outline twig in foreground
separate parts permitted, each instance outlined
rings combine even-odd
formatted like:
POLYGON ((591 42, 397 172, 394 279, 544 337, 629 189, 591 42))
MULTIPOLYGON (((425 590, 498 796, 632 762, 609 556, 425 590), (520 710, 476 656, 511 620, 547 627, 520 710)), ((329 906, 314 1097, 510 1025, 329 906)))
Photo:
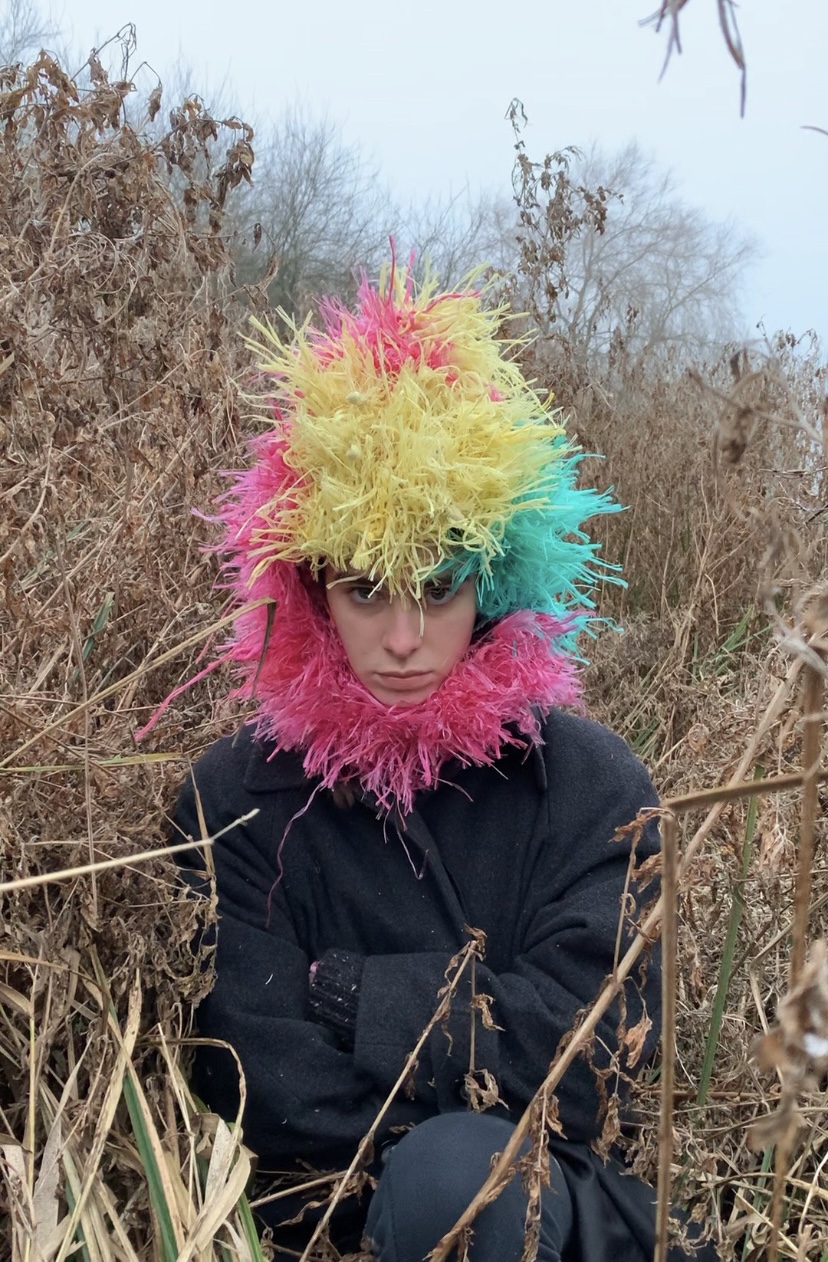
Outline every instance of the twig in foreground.
MULTIPOLYGON (((800 979, 805 964, 807 931, 810 912, 815 823, 818 805, 818 770, 822 741, 822 718, 823 676, 821 670, 806 662, 804 666, 802 772, 803 788, 800 823, 800 840, 795 892, 789 983, 789 990, 793 991, 800 979)), ((784 1188, 789 1168, 797 1123, 791 1117, 777 1143, 771 1204, 771 1232, 768 1250, 769 1262, 776 1262, 778 1257, 784 1188)))
POLYGON ((65 869, 41 873, 28 877, 0 883, 0 894, 85 875, 109 869, 128 866, 160 857, 190 850, 197 846, 208 846, 231 829, 245 823, 258 814, 258 807, 235 820, 211 836, 169 846, 159 847, 132 855, 127 855, 65 869))
POLYGON ((668 1225, 671 1183, 670 1175, 673 1153, 673 1105, 675 1078, 676 1040, 676 984, 678 927, 677 923, 678 857, 676 816, 667 814, 663 817, 662 840, 662 896, 664 911, 662 934, 663 950, 662 994, 662 1059, 658 1151, 658 1167, 655 1262, 666 1262, 668 1243, 668 1225))

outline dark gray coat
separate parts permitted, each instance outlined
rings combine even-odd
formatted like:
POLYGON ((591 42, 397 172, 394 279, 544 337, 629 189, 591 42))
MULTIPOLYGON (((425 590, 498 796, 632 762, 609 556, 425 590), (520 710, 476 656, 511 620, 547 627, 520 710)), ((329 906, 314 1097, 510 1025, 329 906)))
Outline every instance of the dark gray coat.
MULTIPOLYGON (((630 840, 612 841, 615 830, 657 799, 647 774, 622 741, 592 722, 557 711, 547 719, 542 750, 508 752, 495 768, 447 768, 445 784, 421 797, 402 829, 378 817, 366 800, 342 810, 326 791, 313 795, 297 755, 271 752, 254 742, 249 727, 215 744, 195 766, 193 776, 208 829, 215 833, 254 808, 257 817, 225 834, 213 847, 219 908, 216 987, 199 1009, 200 1033, 233 1043, 247 1076, 245 1139, 266 1166, 297 1158, 335 1167, 347 1161, 381 1105, 436 1006, 450 958, 468 941, 467 925, 486 935, 486 961, 476 969, 476 988, 490 996, 496 1031, 476 1020, 476 1067, 490 1070, 512 1117, 516 1119, 541 1082, 555 1050, 579 1011, 591 1004, 613 966, 621 905, 630 856, 630 840), (356 964, 353 1037, 345 1041, 309 1007, 308 968, 334 947, 356 964)), ((469 987, 464 985, 447 1024, 434 1030, 419 1060, 413 1098, 401 1098, 388 1113, 380 1143, 398 1126, 417 1122, 439 1111, 465 1108, 462 1086, 469 1063, 470 1030, 469 987)), ((593 1070, 579 1057, 559 1089, 560 1117, 568 1140, 587 1144, 601 1132, 600 1106, 593 1070)), ((198 1058, 197 1086, 215 1110, 232 1117, 238 1101, 235 1069, 227 1052, 206 1048, 198 1058)), ((645 978, 626 988, 626 1026, 639 1022, 643 1000, 652 1023, 641 1065, 659 1035, 659 969, 651 959, 645 978)), ((601 1066, 618 1043, 618 1005, 599 1024, 593 1059, 601 1066)), ((186 783, 177 806, 176 825, 184 835, 200 836, 192 781, 186 783)), ((637 845, 638 863, 658 850, 657 828, 649 824, 637 845)))

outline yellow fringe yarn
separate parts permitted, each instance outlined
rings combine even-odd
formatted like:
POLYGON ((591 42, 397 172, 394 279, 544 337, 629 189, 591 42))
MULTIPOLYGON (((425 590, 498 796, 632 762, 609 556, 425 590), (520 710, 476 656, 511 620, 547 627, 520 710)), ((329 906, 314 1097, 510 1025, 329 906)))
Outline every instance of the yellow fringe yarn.
POLYGON ((460 554, 477 554, 483 574, 501 550, 506 524, 517 510, 548 507, 549 465, 571 453, 556 441, 564 431, 525 381, 517 365, 504 358, 497 333, 504 309, 484 310, 479 292, 434 296, 436 286, 429 280, 415 295, 407 291, 404 270, 371 295, 372 312, 336 313, 342 326, 326 333, 292 325, 292 341, 283 342, 273 328, 254 320, 262 340, 253 344, 262 371, 275 379, 268 400, 280 409, 274 428, 283 445, 283 461, 298 476, 288 504, 282 496, 261 507, 253 537, 257 576, 273 561, 328 563, 342 571, 352 567, 395 593, 408 592, 418 598, 428 577, 460 554))

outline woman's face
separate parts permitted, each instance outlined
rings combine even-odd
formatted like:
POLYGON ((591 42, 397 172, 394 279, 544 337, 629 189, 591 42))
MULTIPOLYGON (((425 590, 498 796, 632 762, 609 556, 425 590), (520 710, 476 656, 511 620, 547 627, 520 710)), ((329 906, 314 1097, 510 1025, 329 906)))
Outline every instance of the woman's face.
POLYGON ((453 591, 438 581, 426 586, 421 602, 392 596, 360 574, 340 574, 328 565, 324 573, 329 611, 355 675, 376 699, 388 705, 414 705, 428 698, 442 683, 470 645, 476 614, 475 586, 471 579, 453 591))

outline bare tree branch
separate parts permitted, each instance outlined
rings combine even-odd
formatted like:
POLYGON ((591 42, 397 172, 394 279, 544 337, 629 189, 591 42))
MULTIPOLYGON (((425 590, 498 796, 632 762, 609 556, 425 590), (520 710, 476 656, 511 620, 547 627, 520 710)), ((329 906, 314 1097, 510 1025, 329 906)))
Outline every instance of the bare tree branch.
POLYGON ((59 36, 59 29, 53 22, 42 15, 37 5, 27 0, 7 0, 0 18, 0 64, 9 65, 36 54, 43 45, 53 41, 59 36))
POLYGON ((731 224, 710 220, 703 212, 682 202, 670 176, 632 144, 612 158, 595 149, 585 156, 574 154, 567 173, 572 203, 569 214, 573 228, 557 240, 560 229, 547 215, 524 216, 517 232, 525 254, 529 237, 538 262, 534 270, 522 264, 526 303, 539 327, 549 336, 564 339, 577 362, 606 362, 619 352, 635 359, 677 351, 702 359, 743 334, 740 300, 743 277, 758 253, 755 243, 731 224), (604 215, 600 220, 589 217, 585 190, 605 190, 604 215), (551 264, 556 273, 553 285, 541 283, 551 264))

